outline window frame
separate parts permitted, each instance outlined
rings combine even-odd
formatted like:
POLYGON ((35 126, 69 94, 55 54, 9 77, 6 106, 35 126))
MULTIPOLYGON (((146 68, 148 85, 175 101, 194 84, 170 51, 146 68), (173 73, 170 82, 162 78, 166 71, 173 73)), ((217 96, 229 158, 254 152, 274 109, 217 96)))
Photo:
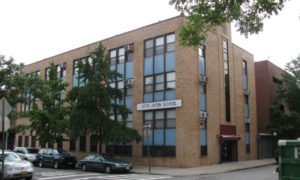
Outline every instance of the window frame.
MULTIPOLYGON (((151 139, 153 141, 148 143, 152 145, 149 145, 150 154, 151 156, 160 157, 176 157, 176 145, 174 146, 166 145, 166 130, 170 129, 174 129, 176 133, 176 108, 167 108, 169 109, 164 109, 148 110, 143 112, 143 123, 146 124, 150 123, 151 120, 152 122, 152 127, 151 129, 153 133, 151 139), (155 141, 155 135, 154 131, 157 130, 163 130, 163 139, 164 137, 163 143, 164 141, 163 145, 154 145, 155 141), (164 112, 163 119, 159 118, 158 120, 156 117, 156 112, 160 112, 158 111, 162 111, 164 112), (161 148, 162 148, 163 151, 161 156, 159 155, 155 155, 154 150, 161 148), (175 115, 175 118, 168 118, 168 111, 174 111, 175 115), (168 127, 168 120, 175 120, 174 127, 168 127), (167 151, 168 148, 172 148, 174 151, 174 156, 172 155, 167 155, 168 152, 167 151), (152 113, 152 119, 150 120, 146 120, 146 113, 152 113), (163 126, 162 128, 158 127, 156 127, 158 121, 160 121, 163 120, 163 126)), ((142 152, 143 156, 147 156, 146 152, 148 152, 147 145, 143 144, 143 150, 142 152)), ((175 137, 175 141, 176 143, 176 139, 175 137)))

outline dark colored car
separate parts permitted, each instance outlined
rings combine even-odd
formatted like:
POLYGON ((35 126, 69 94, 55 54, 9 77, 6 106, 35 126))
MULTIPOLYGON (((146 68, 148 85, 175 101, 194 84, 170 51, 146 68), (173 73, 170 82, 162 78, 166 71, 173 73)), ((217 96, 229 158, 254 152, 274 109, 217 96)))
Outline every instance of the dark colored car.
POLYGON ((37 155, 36 158, 38 162, 39 167, 48 166, 52 166, 56 169, 60 167, 61 166, 68 166, 72 168, 75 168, 77 161, 77 157, 73 156, 70 156, 66 151, 62 149, 48 148, 44 148, 40 150, 37 155))
POLYGON ((92 170, 105 171, 106 173, 110 173, 113 171, 120 171, 127 172, 133 168, 132 163, 130 163, 126 161, 124 161, 112 154, 106 153, 102 154, 93 154, 89 155, 83 159, 81 159, 78 163, 78 167, 82 169, 83 171, 92 170))

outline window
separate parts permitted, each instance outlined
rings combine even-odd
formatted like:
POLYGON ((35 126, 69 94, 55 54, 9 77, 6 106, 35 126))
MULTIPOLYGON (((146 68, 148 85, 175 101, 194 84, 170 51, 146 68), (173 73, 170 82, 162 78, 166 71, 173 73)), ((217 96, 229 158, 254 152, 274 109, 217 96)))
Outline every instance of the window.
POLYGON ((273 83, 278 84, 282 86, 283 85, 282 80, 276 79, 278 78, 273 77, 273 83))
MULTIPOLYGON (((167 110, 145 111, 144 112, 144 124, 147 124, 152 123, 154 128, 150 129, 152 135, 149 139, 150 153, 151 156, 164 157, 175 157, 176 155, 176 113, 175 109, 167 109, 167 110)), ((144 136, 143 145, 143 156, 148 156, 147 140, 144 136)))
POLYGON ((248 89, 248 85, 247 72, 247 63, 244 59, 243 62, 243 71, 244 85, 244 89, 248 89))
MULTIPOLYGON (((84 64, 87 59, 90 64, 91 64, 92 60, 92 58, 90 57, 85 57, 74 61, 73 64, 73 87, 76 87, 80 86, 78 87, 86 86, 86 85, 88 82, 88 80, 85 80, 84 82, 84 78, 78 78, 79 74, 79 68, 77 68, 77 63, 80 61, 82 61, 84 64)), ((64 81, 62 82, 65 82, 65 78, 66 72, 63 70, 61 73, 61 77, 64 81)))
POLYGON ((70 151, 76 151, 76 142, 73 138, 73 140, 70 140, 70 151))
POLYGON ((144 102, 151 102, 156 101, 171 100, 175 99, 175 86, 176 88, 175 79, 175 34, 169 34, 164 36, 153 38, 145 41, 144 75, 144 102))
POLYGON ((62 139, 58 142, 57 143, 57 148, 63 149, 63 138, 62 135, 60 139, 62 139))
POLYGON ((96 144, 92 144, 96 141, 93 141, 98 137, 95 135, 91 135, 90 138, 90 152, 97 152, 97 142, 96 144))
MULTIPOLYGON (((134 52, 132 51, 125 51, 125 49, 124 47, 125 46, 110 50, 110 70, 115 70, 119 73, 123 75, 123 77, 118 77, 117 80, 118 81, 126 79, 130 79, 133 78, 133 66, 134 52)), ((133 46, 133 44, 129 45, 132 46, 133 46)))
POLYGON ((249 135, 250 131, 249 133, 250 129, 249 131, 250 127, 249 128, 250 124, 248 123, 246 123, 246 153, 250 153, 250 133, 249 135))
POLYGON ((199 74, 201 75, 205 75, 206 73, 205 58, 205 46, 201 45, 201 47, 200 45, 198 49, 199 57, 199 74))
POLYGON ((31 136, 31 147, 35 148, 36 144, 35 139, 36 141, 36 136, 31 136))
POLYGON ((80 136, 80 151, 86 151, 86 136, 80 136))
POLYGON ((245 100, 245 117, 247 117, 248 119, 249 115, 249 110, 248 97, 247 95, 244 96, 245 100))
MULTIPOLYGON (((35 99, 33 95, 31 94, 30 89, 28 91, 21 95, 24 97, 25 97, 26 101, 23 103, 21 103, 21 107, 20 109, 21 115, 19 116, 24 117, 29 117, 30 115, 29 111, 32 110, 32 106, 35 101, 35 99)), ((37 72, 33 72, 36 73, 38 76, 40 73, 39 71, 35 71, 37 72)), ((30 77, 30 74, 25 75, 29 77, 30 77)))
POLYGON ((227 34, 227 25, 225 24, 223 24, 223 33, 226 34, 227 34))
POLYGON ((49 80, 49 78, 50 68, 46 68, 45 73, 46 71, 45 76, 45 80, 49 80))
POLYGON ((200 126, 201 124, 200 130, 201 128, 200 136, 201 144, 200 142, 201 146, 201 156, 207 156, 207 130, 206 119, 201 119, 200 122, 201 123, 200 126))
POLYGON ((229 73, 229 69, 228 52, 228 41, 225 39, 223 39, 223 50, 224 66, 225 85, 225 94, 226 110, 226 122, 231 122, 230 117, 230 88, 229 73))
MULTIPOLYGON (((116 88, 122 91, 124 95, 124 99, 118 100, 120 99, 111 99, 112 103, 127 105, 125 106, 130 109, 131 113, 133 110, 133 87, 131 86, 124 86, 124 79, 129 79, 133 78, 133 62, 134 52, 132 51, 125 51, 124 47, 125 46, 110 50, 110 69, 113 70, 118 70, 116 71, 123 75, 123 78, 119 78, 119 77, 115 80, 109 80, 109 86, 112 88, 116 88)), ((106 146, 106 152, 109 152, 114 154, 123 155, 132 155, 132 143, 128 143, 124 145, 112 145, 109 142, 106 146)), ((112 110, 109 113, 110 119, 111 119, 120 123, 123 123, 122 116, 119 114, 114 114, 112 110)), ((125 121, 127 127, 132 128, 132 114, 128 114, 128 116, 125 121)))
POLYGON ((52 144, 48 143, 48 148, 54 148, 54 144, 52 144))
POLYGON ((25 142, 24 146, 27 147, 29 147, 29 136, 25 136, 25 142))
POLYGON ((23 141, 22 143, 23 137, 24 136, 19 136, 18 141, 18 146, 21 147, 23 146, 23 141))
POLYGON ((204 85, 200 85, 200 110, 202 111, 206 111, 206 86, 204 85))

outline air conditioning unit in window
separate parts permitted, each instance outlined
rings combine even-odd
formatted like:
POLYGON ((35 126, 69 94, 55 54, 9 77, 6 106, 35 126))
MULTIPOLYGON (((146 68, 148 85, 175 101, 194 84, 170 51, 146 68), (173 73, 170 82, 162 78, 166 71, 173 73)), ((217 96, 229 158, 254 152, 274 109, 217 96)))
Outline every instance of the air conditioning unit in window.
POLYGON ((245 118, 245 123, 251 123, 253 121, 249 118, 245 118))
POLYGON ((124 86, 132 86, 133 84, 133 79, 127 79, 122 82, 124 82, 124 86))
POLYGON ((125 51, 133 51, 133 45, 125 45, 124 47, 125 51))
POLYGON ((66 63, 63 63, 59 65, 61 69, 62 68, 66 68, 66 63))
POLYGON ((207 83, 209 80, 210 79, 206 76, 199 75, 199 79, 200 83, 207 83))
POLYGON ((251 92, 249 91, 251 90, 244 90, 244 94, 249 96, 251 92))
POLYGON ((200 118, 209 118, 209 113, 208 112, 200 111, 200 118))

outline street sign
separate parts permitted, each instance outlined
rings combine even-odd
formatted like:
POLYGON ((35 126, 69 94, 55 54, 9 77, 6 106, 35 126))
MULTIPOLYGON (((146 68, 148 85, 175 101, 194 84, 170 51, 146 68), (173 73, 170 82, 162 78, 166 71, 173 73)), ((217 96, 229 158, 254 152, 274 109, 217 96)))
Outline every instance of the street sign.
MULTIPOLYGON (((5 132, 9 129, 10 125, 10 121, 8 117, 5 117, 5 119, 4 132, 5 132)), ((2 132, 2 123, 0 123, 0 132, 2 132)), ((0 122, 2 122, 2 117, 0 117, 0 122)))
POLYGON ((149 128, 145 128, 147 129, 144 129, 143 134, 144 132, 144 138, 149 139, 150 139, 151 135, 151 130, 149 128))
POLYGON ((5 98, 2 98, 0 101, 0 115, 1 117, 5 116, 4 117, 8 115, 12 109, 12 108, 8 102, 7 102, 5 98), (3 116, 2 112, 3 113, 2 111, 4 107, 4 114, 3 116), (4 106, 2 105, 4 104, 4 106), (4 103, 3 102, 4 100, 4 103))
POLYGON ((153 128, 152 123, 148 123, 150 124, 145 124, 141 127, 146 128, 152 128, 152 126, 153 128))

